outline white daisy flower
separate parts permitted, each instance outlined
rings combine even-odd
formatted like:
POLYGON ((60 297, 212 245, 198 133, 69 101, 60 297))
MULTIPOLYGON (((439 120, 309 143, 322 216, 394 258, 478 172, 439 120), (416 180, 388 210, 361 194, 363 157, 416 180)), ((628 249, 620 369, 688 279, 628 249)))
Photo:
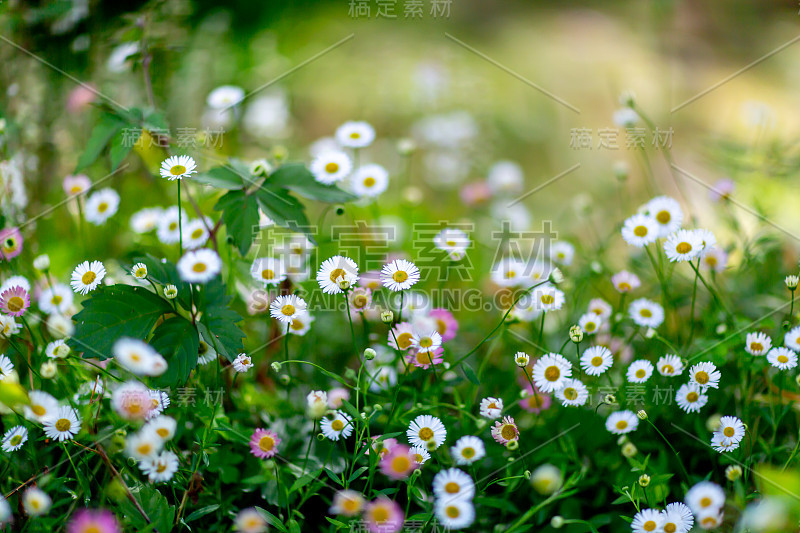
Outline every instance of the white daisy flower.
POLYGON ((167 392, 163 390, 152 389, 148 389, 148 393, 149 409, 145 416, 145 420, 150 420, 158 416, 170 405, 171 401, 167 392))
POLYGON ((537 360, 533 367, 531 374, 537 388, 544 393, 549 393, 560 389, 564 386, 566 378, 571 377, 572 373, 571 363, 561 355, 554 353, 548 353, 537 360))
POLYGON ((555 394, 556 398, 559 399, 564 406, 580 406, 585 404, 588 398, 589 394, 587 387, 580 381, 575 379, 564 379, 564 386, 556 391, 555 394))
POLYGON ((738 443, 745 437, 745 427, 742 421, 738 417, 732 416, 723 416, 720 420, 720 425, 717 431, 717 433, 721 434, 724 442, 733 442, 738 443))
POLYGON ((418 465, 422 465, 426 463, 431 457, 430 453, 425 448, 417 446, 412 446, 410 452, 411 456, 412 456, 418 465))
POLYGON ((659 236, 659 225, 653 217, 641 213, 636 214, 625 220, 621 231, 623 239, 630 245, 641 248, 656 241, 659 236))
POLYGON ((663 532, 664 516, 660 511, 653 509, 643 509, 634 515, 634 516, 631 526, 633 533, 646 533, 663 532))
POLYGON ((62 406, 55 412, 46 417, 43 422, 43 429, 46 435, 50 438, 60 442, 72 439, 81 430, 81 420, 77 411, 68 406, 62 406))
POLYGON ((8 523, 12 520, 13 516, 12 512, 11 507, 6 498, 0 495, 0 525, 4 525, 8 523))
POLYGON ((676 262, 691 261, 696 258, 701 251, 703 246, 701 238, 696 232, 687 230, 679 230, 676 233, 669 235, 663 245, 664 250, 667 257, 671 262, 676 262))
POLYGON ((198 363, 201 365, 206 365, 217 359, 218 355, 216 351, 213 346, 204 340, 201 335, 199 342, 198 353, 198 363))
POLYGON ((566 266, 570 266, 573 262, 575 251, 575 247, 571 243, 564 241, 557 241, 551 245, 550 252, 550 259, 555 263, 566 266))
POLYGON ((608 431, 612 433, 620 435, 629 433, 637 429, 639 421, 639 418, 631 410, 621 410, 623 411, 612 412, 608 417, 605 424, 608 431))
POLYGON ((375 197, 383 193, 388 188, 389 180, 389 173, 385 168, 377 164, 368 164, 358 168, 350 178, 350 181, 353 192, 360 197, 375 197))
POLYGON ((740 442, 725 438, 723 434, 717 432, 712 435, 710 446, 716 451, 720 453, 724 453, 729 452, 736 450, 739 446, 740 442))
POLYGON ((111 404, 114 411, 127 420, 143 420, 147 417, 151 410, 151 397, 149 389, 144 385, 137 381, 129 381, 120 385, 113 391, 111 399, 111 404))
POLYGON ((286 295, 284 296, 278 296, 270 303, 270 312, 271 316, 286 324, 290 324, 298 314, 302 313, 306 310, 307 304, 303 299, 295 295, 286 295))
POLYGON ((526 263, 517 258, 509 257, 505 257, 493 266, 491 270, 491 278, 494 283, 502 287, 514 287, 526 282, 526 263))
POLYGON ((522 264, 522 274, 524 279, 519 281, 524 285, 529 286, 532 284, 536 284, 542 281, 547 280, 554 269, 550 264, 537 260, 533 260, 522 264))
POLYGON ((467 465, 472 464, 481 459, 486 455, 484 443, 479 437, 468 435, 462 437, 456 441, 455 445, 451 449, 451 455, 459 465, 467 465))
POLYGON ((172 206, 162 211, 164 213, 159 217, 157 229, 157 236, 160 242, 164 244, 174 244, 179 242, 181 237, 180 226, 181 220, 188 220, 185 210, 179 210, 177 206, 172 206))
POLYGON ((104 265, 99 261, 85 261, 76 267, 71 276, 71 286, 74 292, 85 295, 97 288, 97 287, 106 275, 106 271, 104 265))
POLYGON ((222 85, 212 90, 207 96, 206 103, 211 109, 220 110, 224 110, 241 102, 245 97, 245 91, 240 87, 232 85, 222 85))
POLYGON ((177 455, 171 451, 163 451, 158 455, 144 460, 140 462, 139 466, 143 473, 147 475, 151 483, 170 481, 179 468, 179 461, 177 455))
POLYGON ((207 226, 213 227, 213 221, 206 217, 206 219, 193 219, 188 222, 184 221, 183 228, 183 245, 185 249, 191 250, 199 248, 205 245, 210 235, 207 226))
POLYGON ((661 325, 664 319, 664 314, 663 307, 659 304, 645 298, 641 298, 631 302, 629 309, 629 314, 632 320, 638 325, 643 327, 647 327, 655 329, 661 325))
POLYGON ((504 407, 502 399, 493 397, 486 397, 481 400, 480 405, 480 415, 491 420, 499 418, 501 415, 504 407))
POLYGON ((588 312, 581 316, 578 322, 578 324, 586 335, 593 335, 598 331, 602 324, 602 320, 600 316, 592 312, 588 312))
POLYGON ((166 178, 171 181, 182 179, 196 173, 197 165, 192 157, 185 155, 179 156, 171 156, 162 162, 160 170, 160 174, 162 178, 166 178))
POLYGON ((148 429, 144 429, 127 437, 125 445, 125 451, 128 456, 138 461, 144 461, 153 457, 161 451, 164 441, 156 434, 148 429))
MULTIPOLYGON (((800 351, 800 326, 795 326, 797 327, 791 329, 785 334, 784 339, 784 344, 786 347, 795 351, 800 351)), ((768 351, 769 347, 765 347, 766 351, 768 351)))
POLYGON ((235 371, 241 373, 247 372, 247 370, 254 367, 251 357, 244 353, 239 353, 232 363, 232 365, 235 371))
MULTIPOLYGON (((745 344, 745 350, 752 355, 759 356, 763 355, 769 351, 772 346, 771 338, 764 333, 760 332, 751 332, 747 334, 745 344)), ((796 342, 800 339, 800 326, 789 331, 785 336, 784 343, 787 347, 794 349, 787 341, 791 338, 790 333, 794 337, 794 341, 800 350, 800 343, 796 342)))
POLYGON ((251 265, 251 274, 252 278, 263 283, 265 287, 278 285, 286 279, 286 273, 283 267, 281 260, 271 257, 265 257, 263 258, 256 258, 251 265))
POLYGON ((723 509, 719 508, 714 508, 709 510, 698 513, 697 518, 697 523, 701 529, 708 530, 715 529, 722 525, 724 517, 723 509))
POLYGON ((86 220, 95 225, 102 225, 112 216, 117 212, 120 201, 120 196, 116 191, 110 188, 105 188, 95 192, 89 196, 86 202, 84 214, 86 220))
POLYGON ((719 381, 721 377, 721 373, 717 370, 715 365, 710 362, 701 362, 691 367, 689 371, 690 382, 698 384, 705 390, 709 387, 717 389, 719 388, 719 381))
POLYGON ((312 161, 309 167, 317 182, 328 185, 335 183, 345 178, 352 171, 352 164, 349 156, 345 153, 341 151, 326 151, 316 156, 312 161))
POLYGON ((314 317, 306 311, 304 311, 294 316, 288 329, 289 333, 299 336, 304 336, 309 331, 314 320, 314 317))
POLYGON ((644 206, 644 211, 652 217, 658 224, 660 237, 666 237, 680 229, 683 221, 683 213, 679 204, 675 199, 665 196, 661 196, 653 199, 644 206))
POLYGON ((24 406, 24 411, 26 418, 42 423, 44 419, 56 413, 59 407, 58 401, 52 396, 44 391, 34 390, 29 393, 30 405, 24 406))
POLYGON ((0 354, 0 381, 4 381, 10 377, 11 377, 14 371, 14 366, 12 362, 8 357, 3 354, 0 354))
POLYGON ((23 276, 18 275, 14 275, 6 279, 0 286, 0 294, 11 288, 18 286, 22 288, 29 293, 31 292, 31 286, 29 281, 23 276))
POLYGON ((604 346, 592 346, 584 351, 581 357, 580 362, 582 368, 588 375, 595 376, 603 374, 606 370, 612 366, 613 362, 613 356, 610 350, 604 346))
POLYGON ((612 275, 611 281, 616 290, 620 293, 628 293, 638 288, 641 284, 640 279, 633 273, 624 270, 612 275))
POLYGON ((565 302, 565 297, 562 291, 548 284, 545 284, 534 289, 531 294, 534 308, 538 310, 547 312, 561 309, 565 302))
POLYGON ((325 294, 341 294, 343 291, 339 284, 342 280, 352 287, 359 280, 359 271, 358 266, 352 259, 343 256, 337 255, 326 260, 321 264, 316 276, 317 282, 325 294))
POLYGON ((337 441, 341 438, 347 439, 353 431, 353 425, 350 417, 341 411, 337 410, 332 417, 324 416, 320 423, 321 430, 324 436, 330 440, 337 441))
POLYGON ((414 332, 411 338, 412 346, 421 350, 428 351, 434 351, 442 345, 442 337, 437 331, 433 330, 424 333, 414 332))
POLYGON ((177 263, 178 272, 182 280, 189 283, 206 283, 218 275, 222 268, 222 262, 217 252, 209 249, 200 249, 186 252, 177 263))
POLYGON ((7 315, 0 315, 0 336, 7 338, 11 337, 13 335, 18 333, 21 328, 21 325, 16 323, 14 317, 7 315))
POLYGON ((170 440, 175 434, 177 427, 177 423, 175 419, 166 415, 159 415, 146 423, 142 430, 153 433, 163 442, 170 440))
POLYGON ((466 499, 471 500, 475 495, 475 484, 470 476, 458 468, 450 468, 448 469, 439 471, 434 477, 432 487, 434 493, 437 498, 450 499, 466 499))
POLYGON ((410 288, 420 280, 420 272, 417 266, 412 262, 402 259, 397 259, 383 266, 380 275, 381 282, 386 287, 395 292, 405 290, 410 288))
POLYGON ((795 368, 798 362, 798 355, 793 351, 784 347, 772 347, 767 354, 767 359, 770 364, 780 370, 785 370, 795 368))
POLYGON ((24 426, 20 425, 11 428, 3 435, 2 442, 2 450, 9 453, 20 449, 28 439, 28 431, 24 426))
POLYGON ((628 368, 626 375, 628 381, 634 383, 643 383, 647 381, 652 374, 654 369, 652 363, 646 360, 636 360, 628 368))
POLYGON ((684 364, 679 356, 673 354, 669 354, 659 358, 656 364, 656 367, 659 373, 663 376, 672 377, 680 375, 684 368, 684 364))
POLYGON ((688 413, 698 412, 708 401, 708 397, 703 391, 701 387, 695 383, 689 383, 681 385, 676 394, 676 402, 681 409, 688 413))
POLYGON ((685 495, 685 504, 697 515, 710 511, 719 509, 723 507, 725 503, 725 494, 722 488, 718 485, 709 481, 701 481, 693 486, 685 495))
POLYGON ((694 232, 697 237, 700 241, 702 246, 698 255, 702 257, 706 255, 709 251, 715 248, 717 244, 717 241, 715 236, 710 230, 706 229, 695 229, 694 232))
POLYGON ((722 248, 712 248, 707 250, 703 250, 700 266, 708 270, 716 272, 722 272, 726 269, 728 260, 728 254, 722 248))
POLYGON ((438 522, 444 527, 446 531, 463 529, 469 527, 474 522, 475 516, 475 509, 470 499, 464 499, 444 497, 436 500, 434 507, 434 511, 438 522))
POLYGON ((407 431, 407 436, 412 446, 418 446, 427 448, 429 450, 435 449, 442 445, 446 439, 447 431, 444 425, 439 418, 429 415, 419 415, 411 422, 407 431))
POLYGON ((142 234, 151 232, 159 226, 159 221, 162 217, 164 213, 163 209, 159 207, 153 207, 151 208, 145 208, 138 211, 131 216, 130 223, 130 227, 135 233, 142 234))
POLYGON ((72 306, 74 297, 68 286, 58 283, 41 291, 39 298, 39 307, 45 314, 66 314, 72 306))
POLYGON ((665 533, 689 533, 694 524, 694 517, 690 508, 682 502, 675 502, 667 505, 661 513, 664 520, 662 528, 665 533))
POLYGON ((596 314, 603 320, 608 320, 611 316, 613 309, 611 305, 607 302, 601 298, 595 298, 589 301, 587 311, 596 314))
POLYGON ((145 264, 140 262, 133 265, 131 269, 131 275, 135 278, 139 280, 146 279, 148 274, 148 270, 145 264))
POLYGON ((141 340, 126 337, 122 337, 115 342, 112 348, 112 352, 118 364, 130 372, 140 376, 145 375, 152 376, 161 374, 155 374, 155 372, 163 373, 166 369, 166 362, 161 355, 156 352, 151 346, 141 340))
POLYGON ((432 239, 435 247, 446 252, 451 255, 458 254, 463 257, 467 249, 470 245, 471 241, 466 233, 460 229, 446 228, 441 231, 432 239))
POLYGON ((341 146, 349 148, 362 148, 370 145, 375 138, 375 133, 374 129, 369 123, 362 121, 348 121, 337 128, 335 135, 335 139, 341 146))
POLYGON ((51 505, 52 501, 50 497, 43 491, 37 487, 30 487, 24 492, 22 499, 23 506, 26 513, 31 516, 41 516, 47 513, 51 505))

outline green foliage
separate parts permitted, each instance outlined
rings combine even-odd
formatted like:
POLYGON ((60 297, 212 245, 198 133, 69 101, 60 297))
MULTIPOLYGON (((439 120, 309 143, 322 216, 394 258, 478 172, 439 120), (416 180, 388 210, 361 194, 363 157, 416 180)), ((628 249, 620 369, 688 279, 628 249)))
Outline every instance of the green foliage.
POLYGON ((157 326, 150 341, 150 345, 166 359, 168 364, 168 370, 156 379, 157 385, 161 387, 176 387, 184 384, 197 364, 199 343, 199 337, 198 330, 192 322, 182 317, 176 316, 168 319, 157 326))

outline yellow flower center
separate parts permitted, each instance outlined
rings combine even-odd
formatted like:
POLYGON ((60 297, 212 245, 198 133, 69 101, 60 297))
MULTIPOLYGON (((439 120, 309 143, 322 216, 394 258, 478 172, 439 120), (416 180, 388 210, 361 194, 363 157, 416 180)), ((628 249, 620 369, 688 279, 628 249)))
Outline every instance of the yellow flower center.
POLYGON ((636 226, 633 230, 634 235, 638 237, 643 237, 647 235, 648 234, 648 230, 646 226, 640 225, 636 226))
POLYGON ((591 363, 594 367, 598 367, 602 365, 603 363, 603 358, 599 356, 596 356, 591 359, 591 363))
POLYGON ((12 446, 17 446, 22 440, 22 436, 18 434, 16 435, 15 435, 9 440, 9 444, 12 446))
POLYGON ((461 452, 462 457, 463 457, 467 459, 474 457, 475 453, 475 452, 474 448, 470 447, 465 447, 461 452))
POLYGON ((363 185, 367 187, 371 187, 375 185, 376 181, 374 177, 368 177, 363 180, 363 185))
POLYGON ((696 382, 702 385, 708 383, 710 378, 708 374, 704 371, 699 371, 695 374, 695 378, 696 382))
POLYGON ((649 318, 653 316, 652 313, 652 311, 648 309, 643 309, 641 310, 640 311, 640 316, 647 318, 649 318))
POLYGON ((411 466, 411 461, 409 457, 404 455, 398 455, 392 459, 392 464, 391 462, 392 469, 396 472, 406 472, 411 466))
POLYGON ((354 297, 352 301, 354 306, 358 309, 364 308, 367 304, 368 300, 366 296, 362 294, 359 294, 354 297))
POLYGON ((10 312, 18 312, 22 310, 24 306, 24 300, 18 296, 14 296, 9 299, 7 303, 7 307, 10 312))
POLYGON ((412 337, 411 333, 405 332, 396 337, 398 347, 401 349, 407 349, 412 343, 412 337))
POLYGON ((665 524, 663 528, 665 533, 676 533, 677 529, 677 528, 676 524, 670 522, 670 523, 665 524))
POLYGON ((389 519, 389 511, 382 506, 373 509, 371 514, 373 519, 376 523, 380 523, 385 522, 389 519))
POLYGON ((616 424, 616 428, 620 430, 623 430, 627 428, 629 426, 628 425, 627 421, 623 420, 619 420, 616 424))
POLYGON ((325 165, 325 171, 332 174, 337 172, 339 169, 339 164, 334 162, 330 162, 325 165))
POLYGON ((727 437, 733 437, 735 433, 735 431, 733 427, 726 427, 725 429, 724 427, 723 434, 727 437))
POLYGON ((666 364, 662 366, 662 372, 665 374, 671 374, 674 372, 674 368, 670 365, 668 364, 666 364))
POLYGON ((425 427, 421 428, 418 434, 419 438, 424 441, 428 441, 432 439, 434 437, 434 433, 431 428, 425 427))
POLYGON ((199 263, 195 263, 192 267, 192 270, 197 273, 202 273, 206 271, 207 267, 204 263, 198 262, 199 263))
POLYGON ((569 388, 565 388, 563 394, 566 399, 572 401, 572 400, 576 400, 578 397, 578 393, 576 389, 575 388, 567 387, 569 388))
POLYGON ((293 305, 289 304, 285 304, 281 309, 281 313, 286 316, 290 316, 294 314, 296 312, 296 308, 293 305))
POLYGON ((261 273, 262 278, 266 280, 271 280, 275 278, 275 273, 273 270, 269 269, 263 269, 261 273))
MULTIPOLYGON (((263 435, 259 440, 258 445, 259 449, 265 452, 270 452, 273 448, 275 443, 273 438, 268 435, 263 435)), ((337 422, 341 423, 342 422, 336 421, 337 422)))
POLYGON ((561 373, 560 369, 556 366, 550 366, 545 370, 544 375, 547 380, 552 382, 557 381, 560 377, 561 373))
POLYGON ((43 406, 39 405, 32 405, 31 408, 32 412, 38 417, 40 417, 46 414, 46 410, 43 406))
POLYGON ((344 428, 344 424, 341 420, 337 419, 332 422, 331 427, 334 431, 339 432, 343 430, 344 428))
POLYGON ((699 394, 696 392, 692 391, 687 394, 686 399, 687 401, 692 403, 697 401, 699 398, 699 394))
POLYGON ((140 444, 137 448, 137 452, 138 452, 142 455, 149 455, 153 450, 153 446, 149 443, 142 443, 144 444, 140 444))
POLYGON ((758 352, 763 350, 763 346, 761 343, 757 342, 752 342, 750 346, 751 350, 754 351, 758 352))
POLYGON ((330 274, 330 280, 335 283, 339 278, 343 278, 346 274, 344 270, 340 268, 335 268, 337 269, 332 270, 330 274))
POLYGON ((432 339, 429 337, 425 337, 421 338, 420 343, 419 343, 421 347, 426 348, 431 347, 433 343, 432 339))
POLYGON ((447 493, 451 494, 455 494, 459 492, 460 488, 460 486, 455 482, 451 481, 446 484, 444 488, 447 493))
POLYGON ((170 172, 172 175, 177 176, 184 174, 187 170, 185 166, 181 165, 173 165, 175 166, 171 167, 170 172))
MULTIPOLYGON (((776 360, 780 363, 787 363, 789 360, 787 356, 783 355, 779 355, 776 360)), ((9 307, 10 309, 10 304, 9 307)))
POLYGON ((667 211, 660 211, 655 217, 658 222, 662 224, 666 224, 670 222, 671 218, 671 214, 667 211))
POLYGON ((99 204, 97 208, 98 212, 103 213, 107 210, 109 206, 108 205, 106 202, 103 202, 99 204))
POLYGON ((428 365, 433 363, 433 357, 430 351, 419 351, 416 355, 417 362, 424 365, 428 365))
POLYGON ((93 271, 87 271, 87 272, 83 274, 81 280, 83 284, 88 285, 94 282, 97 276, 96 275, 93 271))
POLYGON ((59 295, 54 295, 51 299, 51 303, 55 305, 59 305, 63 300, 63 298, 59 295))
POLYGON ((195 229, 191 234, 191 238, 194 239, 199 239, 203 234, 203 229, 201 228, 197 228, 199 229, 195 229))
POLYGON ((541 302, 546 305, 549 305, 554 303, 555 299, 553 295, 547 294, 543 294, 541 297, 541 302))
POLYGON ((514 426, 509 424, 507 424, 502 427, 500 434, 506 440, 512 440, 516 438, 517 434, 516 430, 514 426))
POLYGON ((71 427, 71 423, 68 419, 62 418, 55 423, 55 427, 57 431, 61 432, 65 432, 69 430, 71 427))
POLYGON ((712 504, 712 500, 708 497, 703 497, 700 501, 700 506, 706 508, 704 507, 708 507, 712 504))
POLYGON ((165 439, 169 436, 169 432, 168 429, 164 428, 159 428, 156 430, 157 436, 158 434, 160 438, 165 439))
POLYGON ((646 521, 643 525, 643 529, 646 531, 655 531, 655 530, 657 526, 655 522, 656 521, 648 520, 650 521, 646 521))
POLYGON ((449 518, 453 518, 454 519, 459 517, 460 515, 460 511, 458 507, 456 506, 448 506, 446 509, 446 513, 449 518))
POLYGON ((404 271, 397 270, 394 274, 393 272, 392 278, 395 282, 400 283, 401 283, 405 282, 408 278, 408 274, 404 271))
POLYGON ((646 373, 647 372, 643 369, 639 369, 635 372, 635 376, 640 379, 645 377, 646 373))
POLYGON ((692 249, 692 245, 686 242, 680 242, 676 247, 676 249, 677 253, 682 254, 688 254, 692 249))

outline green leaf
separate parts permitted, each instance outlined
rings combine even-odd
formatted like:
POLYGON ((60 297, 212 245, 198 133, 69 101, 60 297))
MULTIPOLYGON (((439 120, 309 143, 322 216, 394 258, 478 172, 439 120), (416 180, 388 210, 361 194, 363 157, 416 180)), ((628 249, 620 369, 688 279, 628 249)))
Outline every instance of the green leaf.
POLYGON ((232 190, 238 190, 244 188, 245 184, 241 176, 235 172, 232 168, 226 167, 215 167, 205 172, 193 175, 192 180, 218 188, 232 190))
POLYGON ((221 506, 218 504, 213 504, 199 509, 193 512, 185 518, 184 522, 188 523, 199 518, 200 518, 217 510, 221 506))
POLYGON ((132 487, 131 492, 142 508, 147 514, 151 522, 150 526, 135 506, 127 498, 120 501, 120 506, 131 523, 132 530, 145 530, 149 527, 160 532, 166 532, 171 531, 175 515, 175 507, 170 506, 166 498, 156 489, 147 485, 141 485, 137 487, 132 487))
POLYGON ((469 381, 476 385, 480 385, 480 382, 471 366, 466 363, 462 363, 462 369, 465 375, 469 381))
POLYGON ((280 226, 290 229, 294 231, 306 233, 309 239, 314 242, 313 237, 310 233, 310 228, 303 205, 285 189, 272 185, 268 180, 254 193, 258 200, 258 204, 267 216, 280 226))
POLYGON ((315 200, 333 203, 342 203, 354 200, 356 196, 333 185, 327 185, 317 182, 312 173, 301 163, 290 163, 282 166, 270 174, 268 181, 270 185, 287 188, 296 192, 304 197, 315 200))
POLYGON ((104 114, 94 128, 87 143, 84 151, 80 157, 76 168, 76 172, 81 170, 89 166, 96 161, 113 136, 123 128, 126 124, 123 120, 116 116, 109 114, 104 114))
POLYGON ((302 488, 313 481, 315 481, 321 473, 321 469, 316 471, 307 473, 299 478, 293 483, 289 489, 289 494, 291 494, 298 490, 302 488))
POLYGON ((226 226, 227 232, 239 250, 242 256, 246 255, 252 244, 254 233, 254 227, 258 226, 259 219, 258 204, 255 198, 251 195, 246 194, 244 190, 232 190, 220 198, 214 209, 222 212, 222 218, 226 226))
POLYGON ((111 140, 110 154, 111 164, 111 171, 115 170, 132 149, 134 144, 131 140, 129 135, 126 133, 125 128, 121 128, 113 137, 111 140))
POLYGON ((164 260, 160 260, 150 254, 146 254, 142 256, 137 255, 132 258, 128 270, 135 264, 140 262, 146 264, 148 271, 148 277, 158 284, 162 286, 169 284, 175 285, 178 290, 178 295, 176 299, 181 306, 187 310, 191 308, 191 292, 188 284, 181 280, 176 267, 172 262, 164 260))
POLYGON ((182 386, 188 379, 192 371, 197 366, 199 343, 199 335, 196 327, 186 318, 175 316, 163 322, 156 329, 149 344, 168 361, 168 369, 164 374, 155 379, 156 384, 161 387, 170 386, 182 386))
POLYGON ((255 507, 265 518, 268 523, 283 533, 287 533, 288 529, 284 526, 283 522, 274 515, 268 511, 260 507, 255 507))
POLYGON ((92 293, 90 298, 83 302, 83 309, 73 318, 76 322, 76 332, 68 342, 69 346, 77 352, 83 352, 84 358, 97 358, 103 360, 110 357, 111 348, 117 339, 124 336, 143 340, 148 336, 159 317, 173 310, 166 301, 145 288, 126 285, 100 286, 92 293))
POLYGON ((219 355, 231 361, 240 353, 244 351, 243 342, 245 335, 237 325, 243 318, 235 311, 229 307, 232 297, 226 294, 226 287, 218 278, 204 286, 202 290, 195 292, 197 308, 202 312, 201 323, 197 324, 206 341, 211 343, 219 355))

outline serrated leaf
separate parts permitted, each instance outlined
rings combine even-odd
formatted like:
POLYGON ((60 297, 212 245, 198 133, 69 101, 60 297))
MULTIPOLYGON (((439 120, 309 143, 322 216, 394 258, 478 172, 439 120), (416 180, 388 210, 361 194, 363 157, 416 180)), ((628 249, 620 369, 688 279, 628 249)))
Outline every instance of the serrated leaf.
POLYGON ((237 324, 244 319, 235 311, 229 307, 232 297, 226 294, 226 287, 218 278, 204 286, 203 290, 196 293, 196 306, 202 313, 201 321, 198 325, 200 331, 206 341, 210 342, 217 352, 228 360, 233 361, 238 354, 244 351, 243 344, 244 334, 237 324))
POLYGON ((267 180, 255 193, 259 205, 267 216, 280 226, 299 232, 305 233, 311 241, 315 242, 311 233, 304 207, 297 198, 293 196, 285 189, 273 185, 267 180))
POLYGON ((94 291, 89 298, 83 302, 83 308, 74 318, 76 325, 76 332, 68 342, 69 346, 77 352, 83 352, 84 358, 97 358, 103 360, 110 357, 111 348, 118 338, 125 336, 143 340, 149 335, 160 316, 173 310, 166 301, 145 288, 126 285, 102 286, 94 291))
POLYGON ((270 185, 287 188, 296 192, 300 195, 310 199, 332 203, 342 203, 354 200, 356 196, 333 185, 326 185, 318 182, 303 163, 290 163, 282 166, 270 174, 268 181, 270 185))
POLYGON ((167 372, 155 379, 156 384, 160 387, 167 387, 182 386, 188 379, 192 371, 197 366, 199 343, 199 335, 196 327, 186 318, 175 316, 163 322, 156 328, 150 341, 150 345, 166 359, 168 364, 167 372))
POLYGON ((251 247, 254 235, 254 227, 257 227, 259 222, 258 203, 255 197, 242 190, 232 190, 221 197, 214 207, 215 211, 222 211, 222 218, 228 233, 239 250, 242 256, 245 256, 251 247))

